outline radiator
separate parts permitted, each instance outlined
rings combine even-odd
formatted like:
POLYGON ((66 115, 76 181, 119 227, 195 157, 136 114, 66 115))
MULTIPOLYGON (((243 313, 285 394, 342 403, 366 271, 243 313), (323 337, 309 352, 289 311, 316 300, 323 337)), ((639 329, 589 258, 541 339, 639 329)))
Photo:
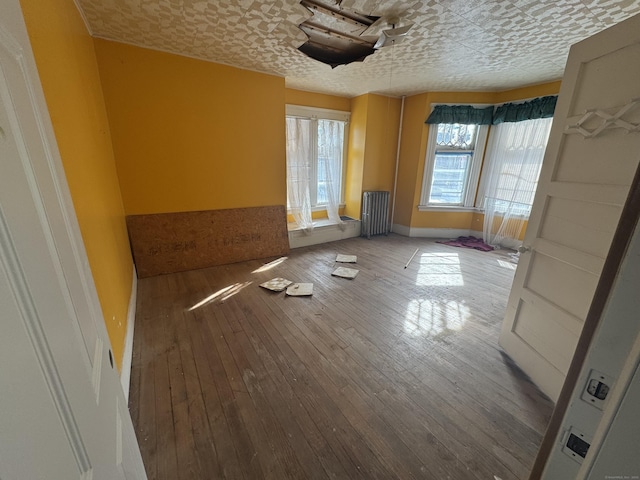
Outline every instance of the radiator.
POLYGON ((373 235, 388 234, 389 197, 389 191, 368 191, 363 192, 362 213, 362 225, 361 236, 365 236, 369 238, 373 235))

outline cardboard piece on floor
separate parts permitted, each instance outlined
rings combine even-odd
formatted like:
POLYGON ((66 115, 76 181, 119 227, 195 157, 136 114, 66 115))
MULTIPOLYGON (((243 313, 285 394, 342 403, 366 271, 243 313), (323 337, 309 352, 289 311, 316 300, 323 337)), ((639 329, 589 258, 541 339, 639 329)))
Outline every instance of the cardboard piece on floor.
POLYGON ((357 256, 355 255, 338 254, 336 260, 335 259, 336 262, 345 263, 357 263, 357 256))
POLYGON ((312 295, 313 291, 313 283, 296 283, 289 286, 286 291, 286 294, 290 296, 308 296, 312 295))
POLYGON ((331 274, 334 276, 351 279, 355 278, 359 272, 359 270, 345 267, 339 267, 331 274))
POLYGON ((280 292, 284 290, 294 282, 283 278, 278 277, 270 280, 259 285, 260 286, 271 291, 280 292))

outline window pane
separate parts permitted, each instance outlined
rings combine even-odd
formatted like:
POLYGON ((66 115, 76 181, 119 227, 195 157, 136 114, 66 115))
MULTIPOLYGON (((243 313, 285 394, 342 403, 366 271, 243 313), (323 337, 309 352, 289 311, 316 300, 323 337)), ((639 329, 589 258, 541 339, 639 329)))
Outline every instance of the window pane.
POLYGON ((437 152, 435 156, 435 160, 429 199, 429 203, 444 204, 463 204, 464 200, 468 170, 471 162, 472 154, 468 152, 463 153, 451 152, 437 152))
POLYGON ((311 172, 312 172, 311 143, 315 141, 313 133, 312 124, 311 120, 291 117, 286 117, 286 153, 287 175, 287 208, 298 208, 305 204, 310 204, 310 197, 309 184, 312 179, 311 172))
POLYGON ((317 176, 317 205, 325 204, 328 202, 327 191, 327 182, 324 180, 326 177, 328 158, 319 155, 318 159, 317 176))
POLYGON ((440 146, 462 149, 471 149, 474 147, 477 128, 477 125, 447 124, 438 124, 438 130, 436 144, 440 146))
POLYGON ((322 119, 318 121, 318 140, 317 179, 317 190, 316 205, 325 205, 331 203, 338 204, 340 200, 342 172, 342 160, 344 129, 344 122, 338 121, 322 119))

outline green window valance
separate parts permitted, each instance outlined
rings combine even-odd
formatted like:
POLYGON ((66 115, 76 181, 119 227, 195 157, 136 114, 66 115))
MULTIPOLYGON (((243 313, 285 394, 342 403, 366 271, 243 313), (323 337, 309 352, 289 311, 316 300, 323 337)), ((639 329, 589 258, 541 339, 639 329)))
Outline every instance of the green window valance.
POLYGON ((478 108, 467 105, 436 105, 434 109, 425 122, 427 124, 438 124, 442 123, 451 124, 456 123, 470 125, 488 125, 492 123, 493 111, 494 106, 483 108, 478 108))
POLYGON ((427 119, 425 124, 438 124, 442 123, 451 124, 455 123, 468 125, 472 124, 479 125, 499 124, 505 122, 516 122, 528 120, 553 117, 557 99, 556 95, 538 98, 520 103, 506 103, 496 108, 494 113, 494 106, 479 108, 468 105, 436 105, 427 119))
POLYGON ((547 96, 521 103, 509 103, 499 106, 496 110, 493 116, 493 124, 498 124, 504 122, 516 122, 534 119, 548 118, 553 116, 557 100, 557 96, 547 96))

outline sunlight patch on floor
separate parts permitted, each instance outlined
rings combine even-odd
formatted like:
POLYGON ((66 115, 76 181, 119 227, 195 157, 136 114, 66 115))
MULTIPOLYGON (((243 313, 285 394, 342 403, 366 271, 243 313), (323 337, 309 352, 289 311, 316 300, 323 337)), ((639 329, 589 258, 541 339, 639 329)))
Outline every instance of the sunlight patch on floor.
POLYGON ((517 266, 518 265, 507 261, 506 261, 498 259, 497 261, 498 265, 504 268, 512 270, 516 270, 517 266))
POLYGON ((463 276, 460 267, 460 262, 458 254, 447 252, 445 253, 423 253, 419 258, 419 267, 416 279, 416 285, 423 286, 464 286, 463 276))
POLYGON ((265 264, 257 269, 251 272, 252 273, 258 273, 266 271, 279 265, 289 258, 285 256, 286 257, 281 257, 277 259, 265 264))
POLYGON ((454 300, 440 301, 429 299, 414 299, 408 304, 404 322, 404 332, 413 336, 422 336, 435 337, 451 333, 462 330, 470 315, 470 310, 465 304, 454 300))
POLYGON ((217 291, 211 295, 205 298, 188 309, 188 311, 192 311, 208 304, 215 301, 224 301, 236 294, 244 288, 253 282, 245 282, 243 283, 237 283, 223 288, 217 291))

